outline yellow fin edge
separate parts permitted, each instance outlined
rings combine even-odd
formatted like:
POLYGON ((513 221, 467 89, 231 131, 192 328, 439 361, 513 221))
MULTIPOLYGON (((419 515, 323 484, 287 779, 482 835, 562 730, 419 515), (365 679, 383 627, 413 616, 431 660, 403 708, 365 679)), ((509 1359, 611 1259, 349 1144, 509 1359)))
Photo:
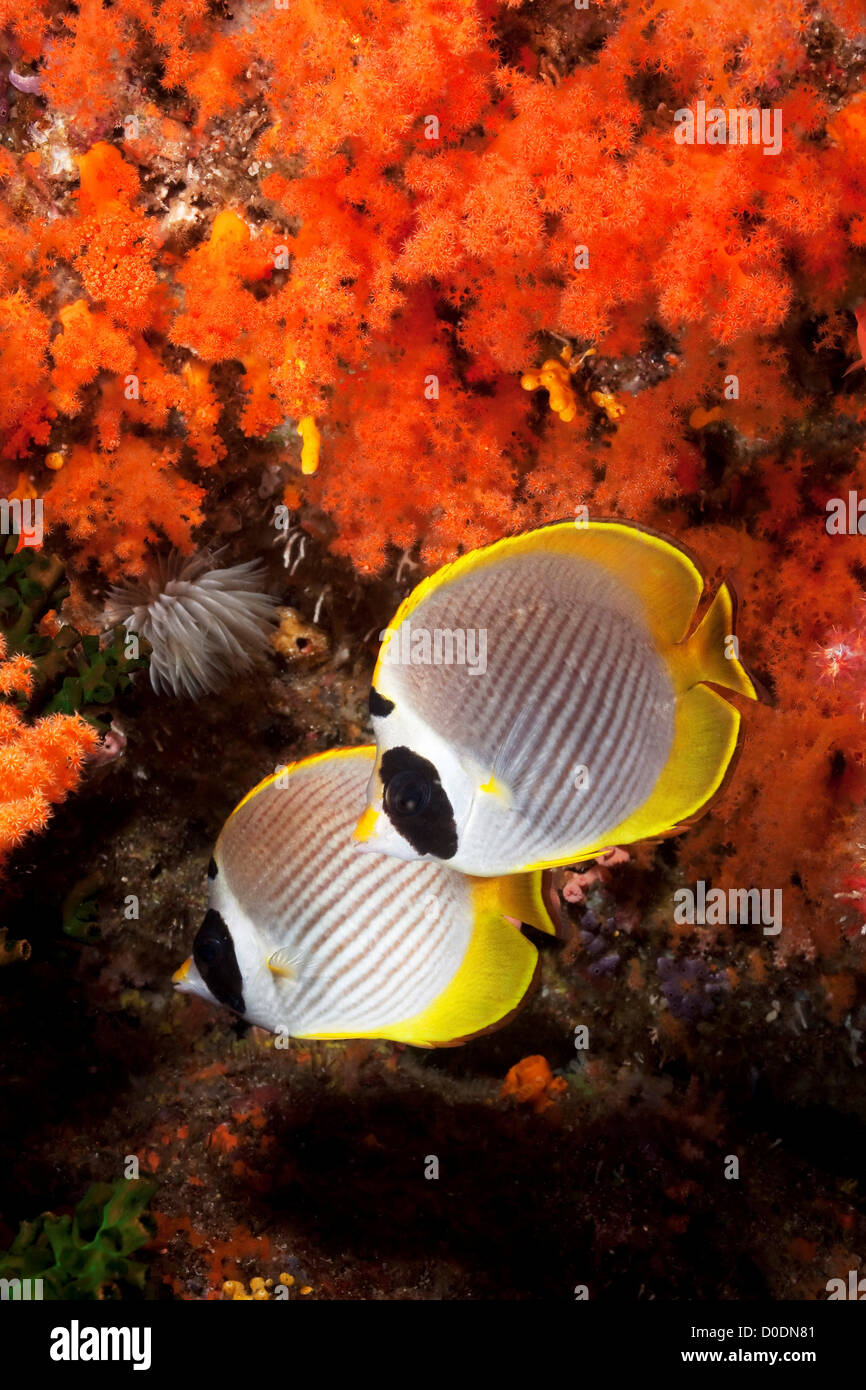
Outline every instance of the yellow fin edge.
POLYGON ((642 600, 648 625, 661 646, 680 641, 689 627, 704 587, 704 576, 689 554, 670 539, 634 524, 610 520, 589 522, 579 526, 572 522, 560 522, 525 533, 503 538, 488 546, 468 552, 423 579, 403 601, 388 626, 389 635, 384 639, 373 677, 373 686, 383 694, 387 694, 387 670, 383 678, 384 654, 392 635, 437 588, 474 570, 484 568, 510 556, 540 550, 564 552, 597 563, 613 573, 642 600))
POLYGON ((594 843, 577 846, 569 853, 540 865, 527 866, 526 873, 538 868, 567 865, 596 854, 606 848, 625 845, 674 833, 706 807, 721 786, 737 747, 741 715, 725 698, 707 686, 698 684, 679 699, 675 715, 674 737, 667 763, 651 795, 643 805, 594 843))
POLYGON ((281 777, 289 776, 314 764, 339 758, 355 758, 362 757, 372 766, 375 760, 376 750, 375 745, 360 745, 351 748, 331 749, 288 764, 263 779, 250 790, 235 807, 226 821, 226 826, 245 804, 281 777))
POLYGON ((670 654, 670 665, 679 688, 686 689, 701 682, 711 682, 751 699, 758 699, 757 688, 739 657, 738 641, 735 632, 735 606, 734 597, 728 584, 723 581, 699 624, 682 645, 670 654))
POLYGON ((521 1004, 534 979, 539 957, 534 946, 499 913, 484 913, 478 914, 467 951, 455 975, 440 996, 419 1014, 381 1029, 359 1033, 303 1035, 315 1040, 334 1040, 351 1037, 397 1041, 420 1047, 455 1045, 505 1023, 521 1004))

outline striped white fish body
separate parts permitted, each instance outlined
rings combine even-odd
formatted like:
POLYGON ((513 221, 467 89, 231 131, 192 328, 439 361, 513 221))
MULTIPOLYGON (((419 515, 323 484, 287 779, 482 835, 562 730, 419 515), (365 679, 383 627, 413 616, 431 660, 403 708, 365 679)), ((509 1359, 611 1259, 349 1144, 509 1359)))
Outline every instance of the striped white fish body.
MULTIPOLYGON (((608 844, 624 843, 623 829, 652 798, 672 760, 687 753, 687 730, 677 728, 682 697, 701 680, 678 651, 696 609, 703 582, 691 562, 672 546, 624 526, 595 525, 590 534, 566 524, 514 539, 465 557, 424 583, 404 604, 388 633, 374 677, 371 707, 379 754, 368 792, 368 811, 355 830, 360 846, 397 856, 437 858, 473 875, 496 875, 569 861, 608 844), (664 581, 678 589, 670 605, 664 581), (403 795, 392 805, 394 777, 403 795)), ((717 771, 736 711, 706 706, 698 698, 690 722, 694 738, 715 718, 718 728, 709 760, 717 771)), ((706 785, 711 769, 703 765, 684 780, 693 799, 706 785)), ((709 679, 731 678, 719 652, 709 679)), ((663 809, 669 828, 682 811, 679 804, 663 809)))
MULTIPOLYGON (((254 1024, 295 1037, 398 1037, 417 1042, 451 1041, 450 1020, 440 1020, 446 1037, 427 1037, 441 1023, 431 1017, 464 968, 480 913, 474 882, 443 864, 358 854, 351 837, 374 761, 374 748, 336 751, 295 765, 255 789, 232 814, 218 840, 210 872, 208 913, 196 939, 193 965, 178 974, 180 988, 227 1003, 254 1024), (410 1021, 424 1019, 416 1039, 410 1021)), ((501 926, 520 943, 523 994, 535 969, 535 949, 500 915, 501 926)), ((513 1000, 503 993, 501 1014, 508 1013, 513 1000)), ((467 1020, 466 1036, 475 1030, 475 1018, 467 1020)))

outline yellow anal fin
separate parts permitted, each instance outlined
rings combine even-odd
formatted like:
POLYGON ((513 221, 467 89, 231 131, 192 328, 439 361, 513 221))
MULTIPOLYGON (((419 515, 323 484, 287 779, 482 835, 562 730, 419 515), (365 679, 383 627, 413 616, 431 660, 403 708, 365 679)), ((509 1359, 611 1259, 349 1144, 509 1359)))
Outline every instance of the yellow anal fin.
POLYGON ((484 913, 499 913, 552 935, 556 935, 556 926, 544 897, 542 874, 540 870, 488 879, 471 879, 473 900, 478 911, 484 913))
POLYGON ((452 982, 435 1001, 415 1017, 386 1029, 383 1035, 393 1040, 426 1047, 456 1044, 504 1023, 519 1006, 533 981, 539 963, 536 948, 499 913, 479 912, 467 952, 452 982))
POLYGON ((610 846, 617 846, 672 833, 704 808, 721 786, 736 749, 740 724, 740 713, 723 697, 705 685, 696 685, 679 699, 676 710, 674 738, 668 761, 654 790, 646 802, 622 822, 605 833, 605 837, 596 844, 581 849, 581 856, 586 857, 610 846))
POLYGON ((722 583, 705 614, 695 630, 682 645, 671 653, 671 666, 678 689, 687 690, 701 682, 711 682, 752 699, 757 699, 757 691, 754 683, 739 658, 737 640, 734 631, 735 613, 733 596, 727 583, 722 583))

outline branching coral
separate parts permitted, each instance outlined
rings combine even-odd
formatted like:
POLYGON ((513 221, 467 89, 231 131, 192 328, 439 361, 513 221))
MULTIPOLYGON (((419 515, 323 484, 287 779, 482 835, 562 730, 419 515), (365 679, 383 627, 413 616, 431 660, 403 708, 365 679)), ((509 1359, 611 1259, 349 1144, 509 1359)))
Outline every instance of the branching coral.
MULTIPOLYGON (((363 567, 380 567, 386 545, 419 542, 429 561, 498 532, 504 511, 520 522, 532 519, 543 494, 550 513, 570 510, 574 495, 561 469, 554 497, 549 471, 522 429, 526 406, 513 398, 513 377, 539 360, 539 335, 551 329, 612 354, 638 350, 653 315, 675 335, 692 324, 748 362, 801 296, 827 313, 850 277, 864 190, 857 157, 866 135, 859 101, 818 94, 814 60, 806 80, 807 9, 794 0, 776 0, 771 21, 750 23, 717 3, 627 4, 608 22, 604 50, 566 65, 557 86, 543 82, 509 41, 508 21, 456 4, 293 7, 252 6, 245 23, 225 32, 207 10, 131 0, 109 7, 93 0, 66 18, 60 36, 45 24, 43 98, 52 113, 73 122, 81 184, 77 208, 42 233, 44 269, 63 259, 77 272, 88 299, 57 304, 51 389, 18 428, 43 443, 51 408, 70 415, 86 408, 82 389, 97 383, 96 425, 103 448, 120 449, 129 426, 167 427, 166 407, 180 409, 198 463, 221 460, 217 404, 201 367, 179 377, 169 341, 208 362, 240 361, 248 397, 239 422, 248 434, 267 433, 283 420, 315 417, 324 465, 307 488, 337 520, 336 545, 363 567), (273 221, 251 223, 241 208, 219 208, 206 236, 180 259, 143 208, 135 162, 153 148, 151 106, 129 98, 131 55, 144 34, 161 58, 164 90, 183 90, 199 109, 195 130, 255 99, 266 120, 253 161, 273 221), (745 104, 772 81, 785 135, 783 153, 771 159, 756 145, 681 147, 674 142, 673 108, 699 97, 745 104), (86 147, 99 120, 122 120, 135 117, 123 155, 105 140, 86 147), (467 444, 505 404, 508 428, 484 439, 482 460, 467 444), (524 505, 515 504, 515 477, 538 468, 524 505), (376 496, 375 512, 358 519, 358 494, 376 496), (117 389, 132 374, 141 394, 117 389), (392 460, 404 485, 387 485, 392 460), (495 38, 510 52, 506 64, 497 57, 495 38)), ((604 440, 614 487, 600 490, 602 505, 629 509, 683 493, 682 440, 659 453, 650 488, 635 491, 632 435, 683 433, 681 417, 669 418, 668 399, 694 406, 694 356, 683 352, 664 380, 648 384, 633 425, 602 388, 593 396, 615 426, 604 440)), ((593 415, 572 405, 566 389, 561 418, 546 429, 551 450, 573 452, 593 415)), ((28 329, 42 338, 26 356, 31 387, 50 332, 37 309, 28 329)), ((40 13, 6 20, 32 53, 40 13)), ((764 424, 779 429, 788 402, 766 400, 764 424)))
POLYGON ((51 411, 44 383, 49 339, 49 323, 23 292, 18 291, 0 298, 0 369, 3 385, 0 395, 0 436, 3 454, 12 458, 24 454, 31 445, 45 443, 48 437, 48 422, 51 411))
POLYGON ((165 538, 184 553, 192 549, 191 532, 201 521, 202 488, 182 478, 171 466, 176 456, 169 449, 158 450, 147 440, 131 437, 124 440, 122 448, 104 454, 84 446, 73 446, 66 464, 51 487, 49 506, 55 524, 63 522, 72 534, 98 562, 103 574, 115 574, 121 569, 140 574, 146 566, 146 544, 165 538))

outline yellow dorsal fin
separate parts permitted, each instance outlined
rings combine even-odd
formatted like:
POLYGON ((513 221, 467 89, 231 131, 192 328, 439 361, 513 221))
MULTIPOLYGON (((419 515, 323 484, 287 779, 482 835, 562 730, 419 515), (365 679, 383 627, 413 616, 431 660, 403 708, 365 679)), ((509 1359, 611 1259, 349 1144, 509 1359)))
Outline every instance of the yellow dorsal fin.
POLYGON ((388 1039, 422 1047, 446 1046, 462 1042, 505 1022, 521 1003, 533 981, 539 963, 536 948, 498 912, 481 911, 476 914, 473 931, 466 954, 455 976, 437 999, 419 1014, 390 1026, 364 1033, 309 1035, 324 1039, 349 1036, 388 1039))
MULTIPOLYGON (((474 571, 521 554, 544 553, 564 553, 593 562, 613 573, 642 602, 648 626, 661 649, 680 642, 687 633, 703 591, 703 578, 696 564, 685 551, 664 537, 629 523, 594 521, 579 526, 572 522, 557 523, 525 534, 505 538, 485 548, 471 551, 422 580, 403 602, 388 627, 391 634, 439 587, 474 571)), ((382 652, 373 678, 376 685, 383 662, 382 652)))
POLYGON ((670 664, 678 690, 687 690, 701 681, 711 682, 753 699, 757 699, 757 689, 738 656, 738 643, 734 632, 735 608, 733 596, 727 583, 723 583, 694 632, 670 656, 670 664))
POLYGON ((225 825, 251 800, 274 783, 284 785, 288 778, 298 771, 305 769, 314 764, 339 758, 358 759, 369 763, 371 770, 376 758, 376 747, 372 745, 360 745, 347 748, 331 749, 288 764, 265 777, 250 790, 233 809, 225 825))
POLYGON ((487 879, 471 878, 473 898, 477 911, 491 913, 499 913, 552 935, 556 935, 556 927, 544 898, 541 870, 487 879))

